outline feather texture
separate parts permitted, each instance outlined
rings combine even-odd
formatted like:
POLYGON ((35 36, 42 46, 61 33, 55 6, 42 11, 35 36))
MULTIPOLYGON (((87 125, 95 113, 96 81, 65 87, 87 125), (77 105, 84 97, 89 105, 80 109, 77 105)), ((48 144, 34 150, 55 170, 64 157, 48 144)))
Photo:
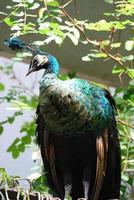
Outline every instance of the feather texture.
POLYGON ((40 112, 44 118, 45 129, 49 131, 49 136, 53 142, 55 149, 56 158, 55 163, 57 167, 56 171, 61 173, 57 176, 62 191, 60 197, 63 198, 66 193, 65 186, 68 185, 72 188, 71 193, 73 200, 84 196, 84 194, 88 193, 88 199, 96 200, 119 199, 120 194, 120 150, 118 138, 118 133, 114 116, 114 111, 115 103, 108 91, 102 89, 84 80, 75 79, 64 81, 59 80, 56 75, 51 73, 44 75, 40 83, 40 112), (69 173, 67 182, 65 182, 64 176, 69 173), (85 168, 88 168, 88 172, 85 173, 85 168), (88 182, 85 187, 84 186, 84 182, 88 182), (79 175, 79 180, 75 177, 79 175), (75 191, 81 191, 77 193, 77 195, 75 191))
POLYGON ((25 43, 18 39, 12 38, 6 41, 6 45, 13 49, 24 49, 32 51, 34 55, 31 62, 28 74, 43 69, 44 73, 40 83, 40 89, 39 104, 37 110, 37 126, 36 135, 38 143, 40 147, 48 184, 57 196, 63 199, 71 195, 73 200, 77 200, 79 198, 84 198, 88 200, 98 200, 119 199, 120 195, 120 176, 121 172, 120 165, 120 148, 117 127, 114 114, 115 110, 115 104, 114 100, 108 91, 94 85, 87 81, 76 78, 63 81, 58 78, 59 68, 59 64, 56 58, 49 54, 41 51, 30 44, 25 43))
POLYGON ((65 81, 60 80, 53 74, 48 74, 40 83, 41 87, 40 88, 41 92, 40 93, 40 102, 41 112, 45 114, 45 120, 48 120, 46 125, 50 131, 54 134, 60 134, 65 136, 72 135, 73 132, 76 132, 75 136, 82 134, 91 134, 96 135, 101 134, 101 132, 104 128, 107 123, 109 123, 112 118, 113 114, 113 109, 112 109, 108 100, 105 96, 105 91, 91 84, 86 81, 78 79, 73 79, 65 81))

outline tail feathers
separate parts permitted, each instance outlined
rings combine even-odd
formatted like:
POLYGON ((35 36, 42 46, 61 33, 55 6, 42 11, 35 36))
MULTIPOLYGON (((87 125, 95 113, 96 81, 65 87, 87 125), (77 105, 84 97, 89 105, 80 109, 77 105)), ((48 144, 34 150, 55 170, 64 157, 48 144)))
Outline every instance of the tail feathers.
POLYGON ((107 157, 108 145, 108 134, 106 129, 102 136, 96 139, 96 147, 97 157, 96 170, 96 174, 94 187, 93 192, 91 198, 93 200, 98 200, 100 192, 102 188, 104 178, 106 170, 107 157))

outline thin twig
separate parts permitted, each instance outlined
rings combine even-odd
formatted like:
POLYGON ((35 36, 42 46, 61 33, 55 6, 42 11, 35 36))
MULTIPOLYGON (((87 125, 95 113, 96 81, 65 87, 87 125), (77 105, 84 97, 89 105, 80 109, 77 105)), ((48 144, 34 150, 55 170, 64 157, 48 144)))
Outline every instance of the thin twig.
MULTIPOLYGON (((120 43, 122 31, 121 28, 119 31, 118 29, 118 34, 117 43, 120 43)), ((120 52, 120 47, 118 47, 117 49, 117 53, 119 56, 120 52)))
POLYGON ((0 19, 0 23, 3 23, 6 18, 10 18, 13 14, 11 13, 18 11, 19 9, 19 7, 18 7, 13 10, 14 11, 9 14, 5 15, 7 16, 1 20, 0 19))
POLYGON ((119 56, 115 55, 117 56, 111 54, 105 49, 101 47, 100 48, 100 43, 96 41, 91 40, 85 33, 83 28, 80 27, 77 23, 68 13, 64 8, 65 7, 61 6, 59 8, 62 12, 64 15, 65 16, 69 19, 78 31, 80 31, 80 32, 88 43, 94 46, 100 50, 100 51, 104 53, 110 58, 118 64, 124 69, 124 72, 128 71, 127 70, 126 66, 124 65, 119 56))
POLYGON ((0 195, 2 198, 2 200, 5 200, 5 198, 1 191, 0 190, 0 195))
POLYGON ((6 187, 5 190, 6 200, 10 200, 8 194, 6 187))
POLYGON ((111 30, 111 32, 109 36, 109 40, 110 42, 108 46, 108 52, 110 52, 111 48, 111 46, 114 40, 114 36, 115 30, 114 25, 111 30))
POLYGON ((91 40, 87 37, 84 31, 75 21, 65 10, 64 7, 60 6, 59 8, 62 12, 64 15, 65 16, 69 19, 72 23, 80 32, 84 37, 87 42, 95 46, 96 47, 100 47, 99 43, 91 40))
POLYGON ((43 1, 45 6, 46 10, 48 10, 47 5, 47 1, 45 0, 43 1))
POLYGON ((20 198, 20 191, 18 191, 17 194, 17 200, 21 199, 20 198))
POLYGON ((127 146, 126 154, 124 162, 123 161, 124 164, 122 172, 123 175, 127 167, 128 163, 127 161, 128 161, 129 156, 129 152, 131 141, 132 140, 129 140, 127 146))
POLYGON ((41 195, 38 191, 37 194, 38 200, 41 200, 41 195))
POLYGON ((67 6, 71 3, 72 3, 73 0, 71 0, 69 1, 63 5, 62 4, 62 8, 68 7, 67 6))
POLYGON ((134 125, 129 123, 129 122, 121 120, 122 119, 117 119, 117 123, 118 122, 131 128, 134 129, 134 125))
POLYGON ((25 0, 23 0, 24 12, 24 27, 26 25, 27 17, 27 12, 25 2, 25 0))

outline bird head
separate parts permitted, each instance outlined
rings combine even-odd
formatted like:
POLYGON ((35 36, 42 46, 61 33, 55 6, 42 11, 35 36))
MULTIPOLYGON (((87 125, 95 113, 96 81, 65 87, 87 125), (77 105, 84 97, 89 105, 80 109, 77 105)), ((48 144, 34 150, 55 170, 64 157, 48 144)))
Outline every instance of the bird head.
POLYGON ((33 45, 30 43, 23 42, 20 38, 16 37, 12 37, 6 40, 5 41, 5 45, 6 45, 10 48, 14 50, 19 49, 23 49, 32 52, 32 53, 34 56, 31 61, 28 73, 27 72, 27 76, 33 72, 35 71, 39 71, 39 70, 43 69, 45 70, 45 74, 48 73, 53 73, 57 75, 59 74, 59 64, 56 58, 53 56, 47 53, 40 50, 38 46, 33 45))
POLYGON ((57 76, 59 72, 59 64, 57 60, 54 56, 51 55, 46 53, 47 54, 36 54, 31 61, 31 63, 27 74, 25 75, 27 76, 33 72, 36 71, 40 71, 38 70, 44 69, 45 71, 45 73, 55 73, 57 76))

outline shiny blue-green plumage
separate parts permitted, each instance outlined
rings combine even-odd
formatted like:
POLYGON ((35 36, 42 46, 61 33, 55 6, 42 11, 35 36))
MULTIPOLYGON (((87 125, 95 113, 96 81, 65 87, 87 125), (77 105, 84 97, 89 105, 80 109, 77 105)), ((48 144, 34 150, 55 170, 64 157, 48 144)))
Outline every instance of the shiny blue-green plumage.
POLYGON ((106 91, 84 80, 79 79, 75 78, 70 80, 63 81, 58 79, 55 74, 48 74, 43 76, 40 84, 41 95, 40 93, 40 105, 43 106, 43 111, 45 114, 46 126, 55 134, 62 134, 63 136, 67 136, 72 134, 76 134, 76 136, 80 134, 92 134, 99 135, 107 124, 111 123, 113 116, 113 109, 110 104, 106 96, 106 91))
POLYGON ((79 198, 83 198, 87 200, 98 200, 119 199, 120 195, 121 167, 120 169, 120 150, 117 127, 114 114, 115 103, 109 92, 88 82, 88 81, 76 78, 63 81, 58 78, 59 70, 59 64, 56 58, 49 54, 41 51, 30 44, 25 43, 18 38, 11 38, 5 42, 11 49, 23 49, 32 51, 34 55, 31 62, 27 75, 35 71, 44 70, 44 73, 40 81, 40 87, 39 104, 37 110, 37 125, 36 134, 38 143, 40 146, 41 153, 48 183, 55 194, 63 200, 71 194, 72 200, 76 200, 79 198))

